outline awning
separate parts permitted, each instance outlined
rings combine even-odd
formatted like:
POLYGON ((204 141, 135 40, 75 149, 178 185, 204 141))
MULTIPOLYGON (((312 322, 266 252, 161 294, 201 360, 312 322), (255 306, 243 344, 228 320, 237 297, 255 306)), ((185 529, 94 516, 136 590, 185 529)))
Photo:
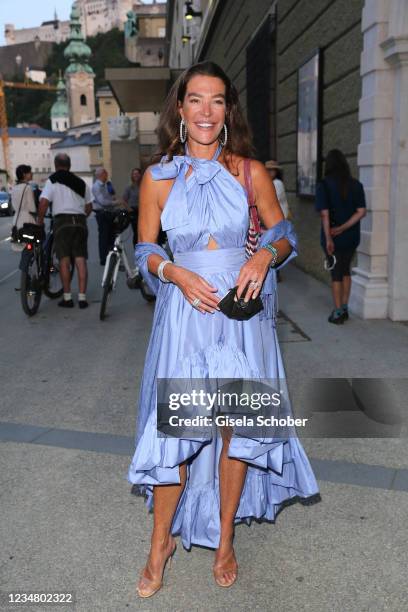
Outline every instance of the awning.
POLYGON ((105 77, 120 107, 122 112, 160 112, 164 101, 171 85, 181 71, 170 70, 168 67, 133 67, 129 68, 107 68, 105 71, 105 77))

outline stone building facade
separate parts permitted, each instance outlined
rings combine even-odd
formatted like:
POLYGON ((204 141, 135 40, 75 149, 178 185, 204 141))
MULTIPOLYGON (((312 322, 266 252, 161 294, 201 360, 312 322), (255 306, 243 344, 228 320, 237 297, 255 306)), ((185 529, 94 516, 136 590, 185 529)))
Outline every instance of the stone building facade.
MULTIPOLYGON (((123 30, 123 26, 126 19, 126 13, 133 8, 133 0, 75 0, 80 14, 80 18, 82 29, 86 37, 109 31, 113 28, 118 28, 123 30)), ((14 24, 9 23, 4 25, 4 34, 6 45, 12 45, 36 41, 59 43, 68 40, 70 36, 70 21, 60 21, 55 12, 54 19, 43 22, 40 26, 28 28, 15 28, 14 24)))
POLYGON ((297 186, 298 90, 298 70, 318 48, 321 58, 319 174, 329 149, 338 148, 345 153, 354 175, 362 181, 366 192, 368 213, 361 223, 361 241, 354 264, 350 308, 363 318, 408 319, 408 274, 404 272, 407 241, 403 239, 408 221, 407 204, 403 194, 405 189, 407 156, 405 143, 407 91, 408 7, 406 0, 272 0, 242 1, 212 2, 203 15, 200 38, 196 45, 193 61, 212 60, 221 65, 234 82, 253 131, 259 159, 276 158, 282 164, 289 203, 300 242, 298 266, 328 284, 329 278, 322 265, 323 255, 319 242, 320 218, 315 211, 313 198, 299 197, 297 186))
MULTIPOLYGON (((42 185, 50 173, 53 167, 53 161, 51 153, 51 146, 57 142, 61 137, 60 132, 43 129, 37 126, 19 125, 18 127, 8 127, 9 144, 10 181, 14 182, 16 180, 15 171, 18 165, 22 164, 26 164, 32 167, 34 181, 42 185)), ((0 169, 5 167, 3 147, 0 146, 0 169)))

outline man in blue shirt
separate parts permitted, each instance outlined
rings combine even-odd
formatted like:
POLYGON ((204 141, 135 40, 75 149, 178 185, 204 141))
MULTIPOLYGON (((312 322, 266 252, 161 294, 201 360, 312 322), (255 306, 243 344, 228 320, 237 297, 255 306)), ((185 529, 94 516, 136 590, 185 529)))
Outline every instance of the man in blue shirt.
POLYGON ((93 209, 95 213, 98 226, 98 230, 99 240, 98 239, 100 261, 101 265, 105 265, 107 255, 113 247, 115 238, 113 221, 114 217, 113 213, 118 204, 112 185, 108 179, 108 174, 105 168, 101 167, 96 170, 95 175, 96 179, 92 187, 92 192, 94 200, 93 209))

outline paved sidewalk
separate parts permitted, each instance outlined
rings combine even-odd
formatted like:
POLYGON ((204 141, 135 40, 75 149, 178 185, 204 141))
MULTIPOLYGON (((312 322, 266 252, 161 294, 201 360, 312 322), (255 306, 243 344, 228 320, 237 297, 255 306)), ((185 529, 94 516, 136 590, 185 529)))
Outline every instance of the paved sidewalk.
MULTIPOLYGON (((58 312, 52 303, 45 302, 38 318, 27 321, 14 306, 13 281, 7 285, 10 297, 8 325, 4 329, 2 376, 2 402, 0 410, 0 590, 75 591, 75 607, 30 606, 30 610, 75 610, 79 612, 115 612, 133 610, 188 612, 203 609, 221 611, 272 610, 276 612, 403 612, 406 608, 406 568, 408 564, 408 533, 404 526, 408 510, 408 452, 406 439, 303 439, 318 476, 323 501, 309 508, 297 504, 284 509, 274 525, 258 524, 237 527, 236 549, 241 575, 232 589, 221 589, 215 585, 211 574, 212 552, 198 547, 187 553, 179 543, 172 570, 165 577, 165 586, 152 600, 138 600, 134 588, 148 551, 152 518, 146 511, 143 499, 130 494, 126 473, 133 445, 136 396, 153 310, 121 282, 114 297, 109 320, 102 325, 97 319, 98 281, 92 280, 89 311, 58 312), (30 398, 27 402, 27 371, 30 379, 30 398)), ((294 405, 302 399, 295 382, 300 377, 380 377, 387 380, 405 409, 408 350, 408 326, 388 321, 363 321, 353 317, 341 327, 326 322, 331 304, 329 288, 290 264, 283 272, 279 290, 281 312, 278 330, 294 405)), ((98 265, 91 262, 91 280, 100 275, 98 265)), ((14 609, 0 604, 1 611, 14 609)))
MULTIPOLYGON (((316 378, 382 378, 388 387, 393 400, 406 419, 407 412, 406 399, 408 395, 408 324, 386 320, 363 320, 350 313, 350 319, 342 325, 329 324, 327 319, 332 307, 330 288, 293 265, 289 265, 283 270, 283 282, 279 283, 279 305, 285 316, 280 319, 278 331, 293 403, 295 408, 297 403, 302 401, 302 391, 295 381, 316 378)), ((308 452, 313 458, 341 460, 408 469, 408 455, 407 432, 405 424, 404 435, 401 439, 384 438, 372 439, 311 439, 303 441, 308 452)))

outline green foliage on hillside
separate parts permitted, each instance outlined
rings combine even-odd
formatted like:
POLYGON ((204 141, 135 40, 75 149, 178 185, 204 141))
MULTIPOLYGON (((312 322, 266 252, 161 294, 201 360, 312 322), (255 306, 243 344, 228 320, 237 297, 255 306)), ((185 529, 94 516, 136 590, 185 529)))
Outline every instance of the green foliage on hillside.
MULTIPOLYGON (((8 123, 10 127, 22 122, 36 123, 42 127, 51 129, 50 110, 55 100, 55 94, 44 91, 6 89, 8 123)), ((86 42, 92 50, 92 55, 90 63, 95 73, 95 91, 101 86, 105 85, 104 73, 106 67, 127 67, 132 65, 126 58, 124 54, 124 34, 116 28, 106 33, 100 33, 95 36, 87 38, 86 42)), ((50 84, 56 84, 61 70, 62 76, 68 64, 63 54, 68 42, 56 44, 46 66, 47 80, 50 84)), ((15 81, 23 79, 14 77, 15 81)))

